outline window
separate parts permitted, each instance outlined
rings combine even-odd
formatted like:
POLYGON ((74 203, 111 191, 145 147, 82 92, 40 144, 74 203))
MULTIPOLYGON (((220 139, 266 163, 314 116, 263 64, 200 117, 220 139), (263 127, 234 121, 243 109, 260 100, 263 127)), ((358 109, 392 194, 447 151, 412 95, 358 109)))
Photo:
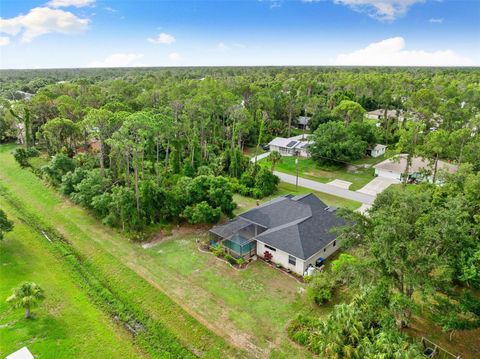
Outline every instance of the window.
POLYGON ((289 255, 289 260, 288 258, 289 264, 290 264, 295 266, 296 264, 296 257, 289 255))
POLYGON ((270 246, 265 244, 265 247, 269 249, 270 249, 270 250, 275 252, 276 250, 276 249, 270 246))
POLYGON ((326 252, 326 248, 324 248, 323 251, 326 252))
POLYGON ((336 239, 333 243, 333 247, 337 246, 336 245, 336 239))

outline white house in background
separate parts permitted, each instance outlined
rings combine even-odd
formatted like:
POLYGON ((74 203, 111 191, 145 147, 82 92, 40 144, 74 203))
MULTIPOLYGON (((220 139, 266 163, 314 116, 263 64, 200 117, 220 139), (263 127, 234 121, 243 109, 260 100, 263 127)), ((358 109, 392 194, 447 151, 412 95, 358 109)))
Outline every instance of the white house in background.
MULTIPOLYGON (((402 180, 405 170, 407 162, 407 154, 400 154, 373 166, 375 170, 375 176, 400 180, 402 180)), ((426 159, 419 157, 414 157, 408 171, 408 179, 424 180, 432 182, 433 176, 433 165, 426 159)), ((441 171, 450 173, 454 173, 458 170, 458 166, 456 165, 439 160, 437 167, 437 173, 441 171)))
POLYGON ((299 135, 292 137, 288 138, 276 137, 268 144, 270 152, 273 151, 277 151, 283 156, 292 156, 309 157, 308 147, 315 142, 308 140, 309 135, 299 135))
MULTIPOLYGON (((370 111, 366 113, 366 117, 370 119, 376 120, 380 120, 384 118, 385 114, 385 109, 379 109, 371 111, 370 111)), ((387 118, 392 119, 397 119, 401 122, 404 120, 403 113, 401 110, 391 110, 387 110, 387 118)))
POLYGON ((22 348, 11 354, 7 356, 6 355, 6 359, 34 359, 34 357, 28 349, 27 347, 22 347, 22 348))
POLYGON ((385 145, 380 144, 376 144, 374 147, 367 149, 367 155, 368 155, 374 158, 379 157, 385 154, 385 153, 387 146, 385 145))

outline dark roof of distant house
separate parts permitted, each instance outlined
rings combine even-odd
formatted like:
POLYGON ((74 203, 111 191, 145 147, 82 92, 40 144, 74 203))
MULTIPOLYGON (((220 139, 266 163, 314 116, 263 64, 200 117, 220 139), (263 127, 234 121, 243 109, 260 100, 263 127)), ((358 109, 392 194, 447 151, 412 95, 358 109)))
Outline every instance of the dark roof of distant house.
POLYGON ((344 220, 336 215, 333 211, 313 194, 296 196, 288 195, 279 197, 242 214, 238 218, 240 223, 229 222, 225 225, 214 227, 211 231, 218 234, 224 232, 233 233, 234 229, 227 230, 221 228, 230 224, 234 227, 241 227, 248 222, 261 226, 263 231, 256 236, 258 240, 301 259, 308 259, 336 238, 336 234, 331 232, 332 228, 344 225, 344 220))

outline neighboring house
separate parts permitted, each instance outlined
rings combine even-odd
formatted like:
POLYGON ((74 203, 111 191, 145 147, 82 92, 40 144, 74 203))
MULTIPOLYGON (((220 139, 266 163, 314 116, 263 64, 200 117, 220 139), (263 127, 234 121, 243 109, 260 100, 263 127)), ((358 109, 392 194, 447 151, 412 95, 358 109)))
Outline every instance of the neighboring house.
MULTIPOLYGON (((378 109, 371 111, 367 112, 366 117, 370 119, 376 120, 380 120, 384 118, 385 114, 385 109, 378 109)), ((397 110, 387 110, 387 118, 392 119, 398 119, 399 121, 403 121, 403 116, 401 111, 400 110, 397 114, 397 110)))
POLYGON ((296 196, 288 195, 279 197, 244 213, 224 224, 213 227, 210 231, 212 241, 224 247, 227 252, 236 257, 242 257, 247 259, 255 255, 265 257, 267 252, 271 254, 271 261, 300 275, 304 275, 307 270, 332 254, 338 249, 337 234, 330 232, 333 228, 344 225, 345 221, 335 214, 335 208, 331 208, 326 205, 313 194, 296 196))
POLYGON ((387 147, 386 145, 378 144, 375 145, 375 146, 368 149, 367 150, 367 155, 368 155, 374 158, 384 155, 387 147))
POLYGON ((278 151, 281 155, 286 156, 292 156, 309 157, 308 147, 315 142, 308 140, 308 135, 299 135, 293 137, 287 138, 277 137, 271 141, 268 145, 270 151, 278 151))
POLYGON ((300 129, 308 129, 309 127, 309 125, 310 117, 304 116, 299 116, 297 119, 297 128, 300 129))
POLYGON ((6 359, 34 359, 34 357, 28 349, 27 347, 22 347, 22 348, 11 354, 7 356, 6 355, 6 359))
MULTIPOLYGON (((402 180, 405 171, 408 154, 400 154, 373 166, 375 170, 375 176, 397 179, 398 180, 402 180)), ((426 159, 419 157, 414 157, 408 172, 408 180, 417 180, 421 181, 425 180, 431 182, 433 177, 433 163, 432 163, 426 159)), ((442 171, 450 173, 455 173, 459 169, 457 165, 452 164, 439 160, 437 167, 437 172, 442 171)))
POLYGON ((23 91, 17 90, 14 95, 15 99, 20 100, 22 99, 27 100, 31 100, 31 99, 34 95, 34 94, 23 91))

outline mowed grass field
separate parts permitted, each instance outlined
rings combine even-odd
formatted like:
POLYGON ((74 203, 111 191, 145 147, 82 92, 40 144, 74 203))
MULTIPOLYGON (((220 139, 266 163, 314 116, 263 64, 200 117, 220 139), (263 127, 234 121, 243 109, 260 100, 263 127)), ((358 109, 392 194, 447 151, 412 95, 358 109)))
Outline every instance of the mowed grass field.
MULTIPOLYGON (((290 341, 285 330, 288 323, 300 310, 319 310, 309 307, 302 298, 303 285, 291 277, 261 262, 255 263, 243 271, 237 271, 211 254, 200 252, 195 241, 204 237, 205 230, 195 233, 185 233, 167 238, 151 248, 145 249, 138 244, 130 242, 119 232, 103 225, 86 211, 63 198, 52 188, 48 187, 30 171, 22 169, 16 164, 10 153, 12 146, 0 146, 0 183, 10 191, 20 202, 44 221, 55 227, 87 260, 91 265, 104 275, 114 293, 132 301, 174 334, 180 342, 196 354, 203 357, 239 357, 308 358, 312 355, 305 349, 290 341)), ((182 230, 174 229, 174 234, 182 230)))
POLYGON ((48 247, 52 245, 46 239, 19 220, 17 212, 0 196, 0 208, 6 211, 15 224, 14 231, 7 234, 5 240, 0 243, 0 357, 4 357, 24 346, 28 347, 36 358, 139 358, 143 355, 133 345, 130 334, 113 321, 92 303, 84 292, 73 280, 60 259, 56 258, 48 247), (12 309, 5 300, 11 293, 12 289, 25 281, 32 281, 38 284, 44 289, 46 298, 39 307, 33 309, 34 316, 30 320, 25 319, 23 309, 12 309))
MULTIPOLYGON (((163 291, 162 280, 155 281, 148 275, 149 269, 143 266, 141 258, 137 256, 138 246, 131 243, 120 233, 104 226, 85 210, 74 205, 64 199, 53 189, 48 187, 30 171, 20 168, 10 153, 15 147, 11 145, 1 145, 0 150, 0 183, 29 213, 33 214, 43 222, 59 231, 82 257, 86 265, 93 269, 119 300, 130 303, 172 336, 174 345, 176 341, 195 355, 209 358, 228 357, 246 357, 245 351, 234 347, 218 334, 214 332, 207 321, 201 323, 201 319, 183 303, 176 303, 163 291)), ((152 352, 164 353, 163 347, 152 348, 152 352)), ((121 340, 116 345, 126 345, 121 340)), ((67 326, 66 331, 76 330, 67 326)), ((153 357, 165 357, 159 354, 153 357)), ((99 341, 98 346, 103 345, 99 341)), ((55 271, 52 275, 57 275, 55 271)))

